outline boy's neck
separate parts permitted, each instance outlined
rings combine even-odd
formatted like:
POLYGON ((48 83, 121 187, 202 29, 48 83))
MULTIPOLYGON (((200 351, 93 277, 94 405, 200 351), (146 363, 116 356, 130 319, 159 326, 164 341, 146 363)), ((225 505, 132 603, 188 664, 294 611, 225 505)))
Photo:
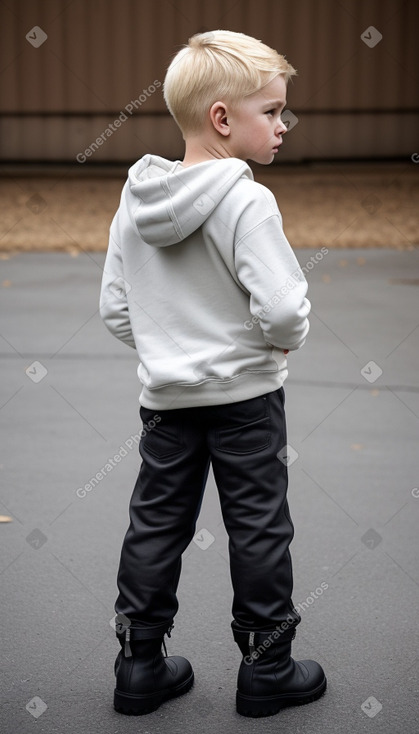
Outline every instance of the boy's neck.
POLYGON ((211 160, 233 157, 225 145, 221 144, 218 140, 215 144, 208 141, 202 141, 199 137, 185 138, 185 151, 184 158, 182 162, 183 167, 188 167, 203 162, 211 160))

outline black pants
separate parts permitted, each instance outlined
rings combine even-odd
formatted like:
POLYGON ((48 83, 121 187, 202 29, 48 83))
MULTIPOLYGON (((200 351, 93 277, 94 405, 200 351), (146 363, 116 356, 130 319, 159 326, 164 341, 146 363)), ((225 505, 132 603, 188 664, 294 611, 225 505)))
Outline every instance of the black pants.
MULTIPOLYGON (((287 442, 284 406, 284 392, 282 388, 256 398, 225 405, 158 411, 161 421, 145 433, 140 444, 142 463, 130 504, 130 525, 123 542, 118 579, 119 596, 115 606, 116 613, 124 614, 141 627, 164 633, 171 624, 178 608, 176 593, 181 569, 181 556, 193 538, 211 461, 219 494, 224 523, 229 537, 230 568, 234 594, 232 611, 235 625, 247 630, 271 629, 291 616, 297 624, 300 619, 292 603, 292 569, 289 547, 294 531, 287 504, 287 467, 276 456, 287 442)), ((148 426, 157 412, 141 407, 140 413, 144 426, 148 426)))

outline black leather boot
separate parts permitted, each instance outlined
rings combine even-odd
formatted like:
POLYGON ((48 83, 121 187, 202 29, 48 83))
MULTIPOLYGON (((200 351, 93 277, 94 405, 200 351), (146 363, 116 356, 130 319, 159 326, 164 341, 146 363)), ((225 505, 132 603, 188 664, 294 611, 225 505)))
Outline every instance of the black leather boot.
POLYGON ((235 629, 233 624, 233 634, 243 656, 238 675, 238 687, 236 699, 237 712, 243 716, 256 717, 271 716, 288 706, 301 705, 317 700, 326 690, 327 681, 322 667, 313 660, 294 661, 291 655, 291 642, 295 635, 295 629, 278 629, 271 631, 260 631, 252 632, 235 629))
MULTIPOLYGON (((172 656, 168 657, 162 634, 157 637, 143 638, 148 631, 130 626, 126 631, 117 635, 122 648, 117 657, 115 664, 116 686, 114 694, 114 707, 118 712, 129 715, 141 715, 153 712, 166 700, 182 695, 191 689, 194 679, 194 673, 188 660, 179 656, 172 656), (162 655, 162 645, 166 656, 162 655)), ((170 630, 166 633, 170 636, 170 630)))

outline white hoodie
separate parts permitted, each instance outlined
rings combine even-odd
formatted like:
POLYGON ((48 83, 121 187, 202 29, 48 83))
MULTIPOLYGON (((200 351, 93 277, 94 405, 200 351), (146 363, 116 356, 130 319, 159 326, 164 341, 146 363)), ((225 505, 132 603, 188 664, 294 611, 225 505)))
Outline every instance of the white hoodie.
POLYGON ((140 403, 147 408, 159 410, 230 403, 248 399, 280 388, 287 375, 287 361, 283 350, 295 350, 303 345, 309 328, 310 302, 306 299, 307 283, 282 228, 282 220, 273 194, 265 187, 254 181, 251 169, 245 162, 235 158, 215 159, 184 168, 179 161, 172 162, 157 156, 147 155, 130 168, 118 210, 112 222, 100 298, 100 313, 107 327, 115 336, 136 349, 140 360, 138 374, 142 387, 140 403))

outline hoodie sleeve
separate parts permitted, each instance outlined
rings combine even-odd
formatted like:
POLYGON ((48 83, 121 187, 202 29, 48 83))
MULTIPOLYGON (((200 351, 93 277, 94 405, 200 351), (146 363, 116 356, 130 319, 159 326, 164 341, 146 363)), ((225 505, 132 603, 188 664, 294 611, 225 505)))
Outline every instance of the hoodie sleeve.
POLYGON ((106 326, 113 335, 128 345, 134 348, 136 347, 131 327, 128 308, 127 294, 131 287, 124 277, 121 249, 114 239, 111 233, 108 250, 105 262, 100 295, 100 315, 106 326))
POLYGON ((297 350, 304 344, 309 328, 308 316, 311 306, 306 296, 308 284, 291 247, 283 232, 281 215, 272 192, 257 183, 259 191, 243 212, 236 231, 239 238, 236 242, 235 253, 235 261, 238 278, 250 295, 250 309, 253 323, 259 324, 267 343, 283 350, 297 350))

